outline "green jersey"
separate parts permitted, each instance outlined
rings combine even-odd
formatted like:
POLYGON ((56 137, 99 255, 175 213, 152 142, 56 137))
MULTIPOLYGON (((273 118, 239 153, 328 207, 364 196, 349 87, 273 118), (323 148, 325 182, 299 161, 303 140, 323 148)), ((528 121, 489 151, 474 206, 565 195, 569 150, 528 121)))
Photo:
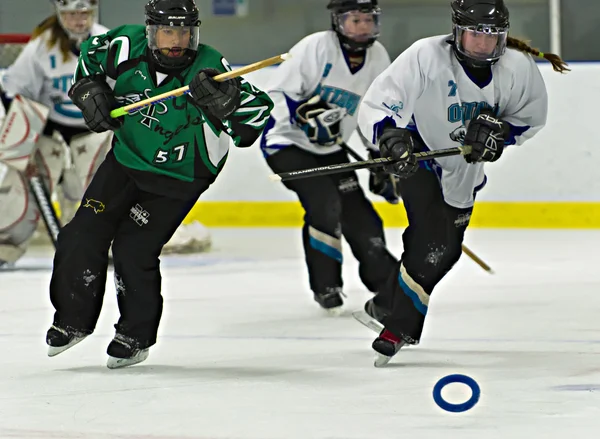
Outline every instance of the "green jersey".
MULTIPOLYGON (((241 85, 241 106, 223 121, 197 107, 188 94, 150 106, 125 116, 123 126, 114 132, 113 148, 116 159, 124 166, 135 170, 151 172, 190 182, 196 177, 217 174, 224 164, 231 144, 242 147, 251 145, 259 136, 268 120, 273 104, 268 95, 242 78, 241 85)), ((213 68, 221 72, 231 70, 227 62, 219 52, 210 46, 200 44, 193 64, 183 70, 167 73, 157 71, 147 44, 145 27, 140 25, 125 25, 112 30, 105 34, 93 37, 83 43, 74 80, 93 75, 105 75, 107 83, 112 87, 119 102, 123 105, 134 103, 188 85, 200 69, 213 68)))

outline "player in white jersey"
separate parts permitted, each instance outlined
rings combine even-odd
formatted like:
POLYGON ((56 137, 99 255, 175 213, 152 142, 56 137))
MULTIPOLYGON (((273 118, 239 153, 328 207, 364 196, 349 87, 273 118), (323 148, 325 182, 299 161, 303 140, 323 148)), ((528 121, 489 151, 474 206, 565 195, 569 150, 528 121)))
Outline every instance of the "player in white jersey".
POLYGON ((499 160, 505 148, 514 153, 512 145, 519 145, 531 138, 544 127, 548 110, 547 95, 544 82, 533 57, 543 57, 550 61, 557 72, 568 70, 565 63, 556 55, 542 53, 523 42, 508 36, 509 13, 502 0, 454 0, 452 4, 453 34, 419 40, 406 50, 373 83, 367 92, 359 110, 359 127, 363 134, 379 146, 382 156, 401 160, 396 165, 387 165, 386 170, 400 177, 398 187, 408 215, 409 225, 403 234, 404 252, 388 286, 364 305, 368 324, 381 323, 381 333, 373 343, 373 349, 381 355, 375 365, 383 365, 405 344, 417 344, 420 340, 430 296, 434 288, 459 259, 464 233, 470 220, 476 194, 485 184, 484 163, 499 160), (412 152, 449 148, 463 144, 472 146, 472 152, 464 157, 459 155, 431 161, 419 166, 412 152))
MULTIPOLYGON (((269 165, 276 173, 349 161, 347 153, 340 145, 348 140, 356 128, 358 105, 369 85, 391 63, 387 51, 378 41, 380 10, 376 0, 331 0, 327 7, 331 11, 332 29, 312 34, 304 38, 290 50, 292 57, 276 69, 267 88, 275 106, 261 140, 261 147, 269 165)), ((354 171, 330 176, 284 182, 285 186, 296 193, 305 211, 303 234, 303 241, 310 286, 319 305, 337 315, 342 307, 342 261, 341 240, 344 235, 360 265, 359 272, 364 285, 372 292, 378 291, 397 261, 386 249, 382 221, 365 195, 354 171)), ((398 202, 390 175, 382 174, 371 178, 372 190, 394 203, 398 202)), ((367 146, 374 149, 374 145, 365 142, 367 146)))

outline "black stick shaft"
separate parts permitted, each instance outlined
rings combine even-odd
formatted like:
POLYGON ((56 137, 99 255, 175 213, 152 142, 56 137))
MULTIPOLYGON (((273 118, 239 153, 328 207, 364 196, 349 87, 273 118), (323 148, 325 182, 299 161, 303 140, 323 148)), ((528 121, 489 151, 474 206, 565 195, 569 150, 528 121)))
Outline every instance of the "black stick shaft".
MULTIPOLYGON (((271 179, 275 181, 291 180, 332 174, 363 169, 369 169, 383 166, 387 164, 394 164, 396 160, 389 158, 379 158, 375 159, 359 161, 306 169, 281 173, 272 175, 271 179)), ((466 154, 470 153, 470 147, 456 147, 447 149, 419 152, 414 154, 417 161, 421 161, 457 155, 466 154)))

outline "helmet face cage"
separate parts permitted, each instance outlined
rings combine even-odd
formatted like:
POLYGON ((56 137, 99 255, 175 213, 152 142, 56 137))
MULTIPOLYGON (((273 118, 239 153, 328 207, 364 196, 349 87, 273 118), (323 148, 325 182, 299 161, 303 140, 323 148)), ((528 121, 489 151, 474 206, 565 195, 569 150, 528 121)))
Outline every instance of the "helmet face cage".
POLYGON ((59 23, 70 39, 77 41, 85 40, 89 37, 93 24, 97 22, 98 10, 98 0, 53 0, 59 23))
POLYGON ((456 50, 461 54, 470 59, 477 62, 490 63, 497 61, 505 52, 507 45, 508 27, 498 27, 486 24, 474 25, 462 25, 454 24, 453 29, 456 50), (468 41, 467 45, 464 41, 468 41))
POLYGON ((333 30, 337 33, 341 44, 344 49, 351 53, 361 52, 372 46, 378 38, 380 34, 380 21, 381 11, 374 0, 370 4, 361 7, 359 3, 348 7, 338 8, 332 7, 331 18, 333 30))
POLYGON ((340 34, 350 40, 360 45, 365 44, 372 45, 375 40, 380 36, 380 18, 381 12, 379 8, 374 8, 369 10, 355 10, 336 13, 332 13, 332 18, 335 30, 340 34))
POLYGON ((163 0, 151 0, 146 6, 146 25, 148 46, 157 64, 166 69, 180 69, 191 65, 197 53, 197 49, 200 42, 199 29, 200 23, 198 10, 192 0, 182 0, 170 2, 163 0))
POLYGON ((199 43, 199 26, 170 26, 158 24, 149 24, 146 26, 147 32, 148 46, 159 65, 166 68, 177 68, 184 67, 192 62, 196 54, 199 43))

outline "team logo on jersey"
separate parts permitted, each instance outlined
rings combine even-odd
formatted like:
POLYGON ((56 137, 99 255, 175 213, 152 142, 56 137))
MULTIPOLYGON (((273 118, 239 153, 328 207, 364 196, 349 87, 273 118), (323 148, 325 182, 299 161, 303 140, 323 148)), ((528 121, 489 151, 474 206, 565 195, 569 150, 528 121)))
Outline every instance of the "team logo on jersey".
MULTIPOLYGON (((153 124, 155 122, 160 123, 158 116, 168 113, 168 108, 165 103, 160 101, 152 105, 151 105, 130 113, 130 115, 135 115, 139 113, 143 116, 140 122, 143 125, 152 130, 154 129, 153 124)), ((148 88, 144 90, 144 94, 138 93, 129 93, 117 98, 120 103, 126 105, 139 102, 144 99, 151 98, 149 94, 152 90, 148 88)))
MULTIPOLYGON (((467 130, 466 128, 467 122, 473 119, 485 108, 492 108, 487 102, 481 101, 483 102, 472 102, 454 103, 448 107, 448 121, 452 123, 461 123, 461 126, 455 129, 451 132, 449 134, 450 139, 455 142, 458 142, 463 145, 467 130)), ((494 115, 497 115, 499 111, 499 105, 496 103, 493 108, 494 115)))
POLYGON ((464 125, 463 125, 453 131, 449 134, 451 140, 457 142, 459 142, 461 145, 464 144, 464 140, 466 135, 466 129, 464 125))
POLYGON ((382 105, 394 113, 394 114, 400 118, 399 112, 404 108, 403 102, 399 101, 401 102, 390 104, 383 102, 382 101, 382 105))
POLYGON ((95 214, 102 213, 105 209, 105 204, 100 201, 94 199, 90 199, 86 198, 85 201, 86 201, 83 207, 93 209, 95 214))
POLYGON ((497 115, 499 110, 499 105, 497 102, 493 108, 485 101, 480 102, 470 102, 454 103, 449 106, 447 110, 447 118, 450 123, 462 123, 464 126, 469 121, 475 118, 483 108, 492 108, 495 115, 497 115))
POLYGON ((346 109, 349 115, 353 115, 356 111, 361 98, 360 96, 349 91, 329 86, 319 86, 317 89, 315 94, 320 95, 322 100, 329 103, 346 109))

